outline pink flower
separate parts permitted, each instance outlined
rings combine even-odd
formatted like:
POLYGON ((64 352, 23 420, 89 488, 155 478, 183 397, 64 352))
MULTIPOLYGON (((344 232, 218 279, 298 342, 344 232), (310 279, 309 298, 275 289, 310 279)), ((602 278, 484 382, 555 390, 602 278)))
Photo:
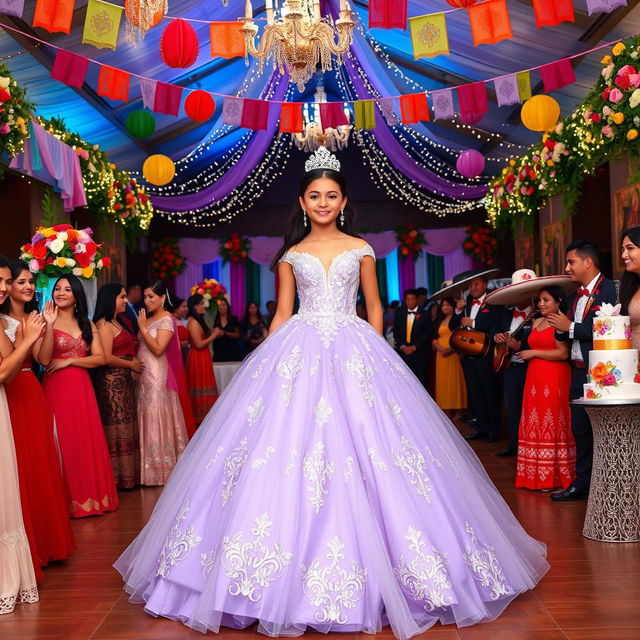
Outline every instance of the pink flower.
POLYGON ((636 73, 629 75, 629 79, 631 87, 636 88, 640 87, 640 74, 636 73))
POLYGON ((625 75, 634 74, 637 72, 635 67, 634 67, 630 65, 624 65, 624 66, 620 68, 617 74, 618 76, 625 75))
POLYGON ((602 134, 608 138, 613 138, 615 134, 614 133, 612 127, 608 125, 607 125, 602 128, 602 134))
POLYGON ((88 160, 89 156, 89 152, 84 149, 77 149, 76 151, 79 156, 85 160, 88 160))
POLYGON ((621 90, 617 87, 613 89, 612 90, 609 95, 609 101, 610 101, 615 104, 619 103, 622 99, 623 98, 623 94, 621 90))
POLYGON ((608 373, 608 374, 604 376, 604 378, 602 382, 604 386, 615 386, 616 384, 616 378, 614 374, 612 373, 608 373))
POLYGON ((10 131, 10 125, 7 123, 2 123, 4 124, 0 125, 0 134, 8 134, 10 131))

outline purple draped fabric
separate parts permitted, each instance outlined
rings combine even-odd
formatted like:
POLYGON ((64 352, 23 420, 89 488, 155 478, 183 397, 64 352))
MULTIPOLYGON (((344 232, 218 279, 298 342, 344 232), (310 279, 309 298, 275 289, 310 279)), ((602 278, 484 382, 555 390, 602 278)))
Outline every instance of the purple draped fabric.
POLYGON ((230 268, 231 302, 232 308, 232 312, 236 317, 240 318, 244 317, 246 302, 246 262, 239 262, 235 263, 231 262, 230 268))
POLYGON ((416 277, 415 276, 415 262, 412 257, 406 257, 398 256, 399 280, 401 292, 415 288, 416 277))

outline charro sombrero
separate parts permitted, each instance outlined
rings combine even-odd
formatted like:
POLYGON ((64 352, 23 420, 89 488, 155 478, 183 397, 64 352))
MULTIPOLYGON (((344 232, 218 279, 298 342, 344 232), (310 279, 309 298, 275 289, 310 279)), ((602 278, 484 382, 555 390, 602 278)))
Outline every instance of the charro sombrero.
POLYGON ((537 295, 540 290, 553 285, 560 286, 567 295, 576 291, 580 283, 571 280, 569 276, 563 275, 548 276, 536 277, 505 286, 495 290, 488 294, 485 300, 486 304, 501 305, 516 305, 526 302, 537 295))
POLYGON ((476 278, 481 277, 487 277, 496 273, 500 270, 496 268, 489 269, 483 268, 485 269, 480 269, 465 271, 455 276, 452 283, 433 294, 429 299, 431 301, 438 300, 461 293, 467 289, 470 282, 476 278))

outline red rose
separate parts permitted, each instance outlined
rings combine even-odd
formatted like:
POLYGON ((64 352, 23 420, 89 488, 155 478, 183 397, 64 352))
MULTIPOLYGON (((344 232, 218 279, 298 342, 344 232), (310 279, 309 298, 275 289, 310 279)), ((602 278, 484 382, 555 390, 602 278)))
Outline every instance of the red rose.
POLYGON ((599 113, 593 113, 591 116, 591 120, 596 123, 600 122, 601 121, 601 117, 599 113))
POLYGON ((555 143, 553 140, 549 139, 547 139, 547 140, 544 144, 544 145, 547 149, 552 150, 554 149, 555 143))
POLYGON ((83 253, 75 254, 74 253, 74 257, 78 264, 80 268, 84 268, 89 267, 91 261, 91 257, 88 252, 83 253))
POLYGON ((622 89, 625 90, 630 88, 630 80, 628 75, 624 75, 622 76, 618 76, 615 80, 615 84, 622 89))
POLYGON ((72 225, 66 224, 60 224, 52 227, 54 231, 59 232, 65 231, 69 229, 73 228, 72 225))
POLYGON ((111 266, 111 259, 108 257, 104 257, 103 256, 102 261, 104 267, 108 267, 111 266))
POLYGON ((44 260, 47 252, 47 248, 44 240, 40 240, 32 246, 30 252, 33 257, 39 260, 44 260))
POLYGON ((601 97, 605 102, 608 98, 611 91, 611 89, 610 87, 606 87, 604 91, 602 92, 601 97))

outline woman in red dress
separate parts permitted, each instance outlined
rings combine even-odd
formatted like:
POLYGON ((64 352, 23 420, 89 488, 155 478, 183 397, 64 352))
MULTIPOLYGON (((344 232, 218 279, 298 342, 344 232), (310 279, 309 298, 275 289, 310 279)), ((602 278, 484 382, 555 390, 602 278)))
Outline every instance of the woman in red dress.
POLYGON ((95 395, 87 369, 104 365, 105 361, 97 329, 87 317, 87 303, 83 288, 78 278, 72 275, 59 277, 54 286, 53 299, 55 306, 53 323, 47 325, 45 340, 50 347, 40 349, 39 360, 47 368, 43 383, 44 390, 48 403, 53 409, 62 459, 63 474, 70 494, 72 518, 101 514, 118 508, 118 499, 114 477, 95 395))
MULTIPOLYGON (((24 520, 31 523, 33 529, 36 555, 35 559, 39 566, 47 566, 50 561, 64 559, 70 556, 76 547, 70 525, 68 499, 60 468, 60 463, 54 437, 53 413, 45 397, 41 386, 31 368, 32 357, 38 361, 44 338, 40 338, 24 361, 20 370, 10 383, 5 384, 15 445, 24 520)), ((33 276, 24 262, 16 262, 11 265, 12 277, 10 296, 2 306, 4 331, 15 347, 22 341, 21 321, 38 308, 34 300, 35 284, 33 276)), ((44 306, 43 317, 50 325, 55 319, 53 305, 50 301, 44 306)), ((51 335, 49 331, 45 339, 50 341, 51 335)))
POLYGON ((189 334, 190 349, 187 358, 187 378, 195 422, 198 424, 202 421, 218 398, 217 385, 214 371, 210 345, 223 331, 218 328, 211 330, 207 325, 204 318, 205 305, 203 296, 198 293, 189 297, 187 302, 188 310, 187 330, 189 334))
POLYGON ((529 349, 519 352, 520 357, 529 362, 526 377, 520 426, 516 478, 516 487, 546 491, 560 487, 567 488, 575 477, 575 467, 576 449, 571 427, 569 392, 571 380, 571 371, 568 361, 570 342, 557 342, 554 328, 548 324, 547 316, 558 311, 567 312, 566 296, 561 288, 555 285, 541 290, 539 294, 538 307, 542 317, 535 320, 528 338, 529 349))
POLYGON ((183 359, 186 362, 189 346, 189 334, 187 330, 187 317, 188 311, 187 300, 180 298, 172 299, 173 314, 176 321, 178 338, 183 359))

